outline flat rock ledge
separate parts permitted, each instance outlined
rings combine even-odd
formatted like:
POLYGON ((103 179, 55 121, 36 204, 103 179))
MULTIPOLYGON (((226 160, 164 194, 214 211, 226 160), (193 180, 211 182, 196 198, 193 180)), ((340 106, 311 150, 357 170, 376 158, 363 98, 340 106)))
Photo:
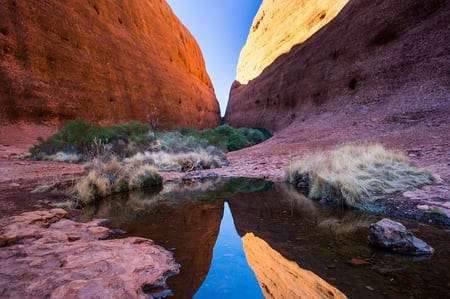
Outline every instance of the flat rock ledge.
POLYGON ((144 290, 158 289, 166 292, 165 278, 178 273, 180 266, 174 262, 172 253, 157 245, 152 240, 135 237, 116 239, 106 239, 111 233, 110 229, 100 226, 105 220, 96 220, 86 223, 80 223, 67 219, 68 213, 60 208, 47 211, 29 212, 0 220, 0 298, 152 298, 151 294, 145 293, 144 290))
POLYGON ((404 225, 387 218, 386 218, 370 225, 370 232, 368 237, 368 241, 370 245, 379 247, 402 254, 417 256, 428 256, 434 254, 434 249, 424 241, 414 236, 412 232, 406 229, 404 225))

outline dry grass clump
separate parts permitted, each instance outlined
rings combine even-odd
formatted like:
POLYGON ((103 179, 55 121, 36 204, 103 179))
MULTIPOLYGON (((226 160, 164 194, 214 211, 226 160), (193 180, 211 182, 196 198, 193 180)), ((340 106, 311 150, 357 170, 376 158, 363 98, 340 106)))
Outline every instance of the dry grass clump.
POLYGON ((155 167, 134 161, 133 163, 121 163, 114 156, 108 161, 103 161, 99 159, 94 159, 91 165, 91 169, 86 177, 79 181, 75 187, 75 201, 77 206, 84 206, 92 203, 98 198, 105 197, 112 194, 136 189, 145 188, 153 186, 162 185, 162 178, 157 171, 155 167))
POLYGON ((157 169, 151 165, 142 165, 137 167, 135 171, 131 172, 129 180, 129 189, 139 189, 146 188, 158 185, 162 185, 162 177, 158 173, 157 169))
POLYGON ((88 164, 88 175, 76 184, 75 189, 76 206, 84 206, 94 202, 98 198, 105 197, 112 194, 137 189, 146 188, 151 186, 162 185, 162 177, 159 175, 158 170, 172 171, 188 171, 221 167, 221 158, 202 149, 198 149, 195 151, 184 153, 150 152, 139 153, 130 158, 126 158, 120 163, 115 156, 111 156, 106 162, 98 158, 94 158, 92 162, 88 164))
POLYGON ((377 143, 368 145, 344 145, 326 154, 320 154, 312 155, 294 163, 285 170, 285 179, 306 193, 311 198, 333 201, 343 205, 354 207, 374 200, 379 195, 433 182, 436 178, 427 170, 410 166, 406 156, 398 152, 387 150, 377 143))
POLYGON ((130 163, 140 162, 141 163, 153 165, 158 169, 164 171, 181 171, 185 172, 189 171, 205 169, 218 168, 222 166, 221 158, 202 149, 198 149, 195 151, 180 153, 170 153, 161 151, 157 152, 147 152, 139 153, 131 157, 124 160, 125 162, 130 163))
POLYGON ((81 161, 82 159, 82 157, 80 155, 72 153, 68 153, 60 151, 55 154, 46 156, 43 157, 43 160, 48 161, 58 162, 71 163, 77 163, 81 161))

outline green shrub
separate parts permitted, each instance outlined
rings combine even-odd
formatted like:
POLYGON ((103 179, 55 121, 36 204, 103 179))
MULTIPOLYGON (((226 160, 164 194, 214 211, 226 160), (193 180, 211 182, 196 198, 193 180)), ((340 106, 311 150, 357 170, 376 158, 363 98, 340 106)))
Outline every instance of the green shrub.
POLYGON ((144 135, 144 136, 149 133, 150 129, 149 125, 143 124, 137 121, 130 121, 132 122, 122 124, 118 124, 111 127, 112 132, 113 131, 115 138, 120 138, 124 139, 136 137, 144 135))
POLYGON ((236 133, 234 133, 228 137, 227 143, 227 147, 228 151, 233 151, 241 149, 246 147, 248 143, 248 140, 243 135, 236 133))
MULTIPOLYGON (((92 124, 80 119, 67 125, 64 129, 45 140, 39 137, 38 144, 30 148, 31 158, 39 160, 65 161, 70 162, 87 161, 100 156, 107 156, 113 154, 122 159, 144 151, 161 151, 175 153, 183 153, 196 152, 200 148, 206 149, 213 146, 216 154, 220 151, 233 151, 265 141, 270 134, 267 130, 258 128, 244 128, 236 129, 228 125, 222 125, 213 129, 197 130, 193 128, 181 128, 171 131, 158 133, 157 140, 152 133, 149 126, 136 121, 105 127, 92 124)), ((220 153, 222 165, 226 163, 225 153, 220 153)))
POLYGON ((220 126, 219 126, 214 129, 214 133, 222 137, 223 138, 230 137, 231 135, 236 133, 236 129, 228 125, 222 125, 220 126))
POLYGON ((258 127, 256 127, 252 128, 261 132, 263 134, 264 138, 263 140, 266 140, 272 137, 273 137, 272 133, 268 130, 264 128, 258 127))
POLYGON ((219 129, 219 134, 217 131, 211 129, 207 129, 200 131, 196 130, 191 132, 187 135, 184 136, 190 136, 197 140, 204 140, 210 145, 212 145, 222 149, 222 150, 226 150, 226 145, 227 137, 225 137, 220 134, 220 130, 219 129))
POLYGON ((260 130, 251 128, 241 128, 237 130, 239 133, 247 138, 248 142, 249 142, 253 145, 255 145, 264 141, 265 140, 265 136, 264 135, 260 130))
POLYGON ((407 157, 403 154, 387 150, 379 144, 362 146, 350 145, 344 145, 326 154, 313 155, 294 163, 286 169, 286 180, 298 188, 306 191, 308 197, 316 199, 324 199, 348 206, 357 207, 371 202, 379 196, 383 194, 433 182, 434 176, 427 170, 413 167, 408 164, 407 157))
POLYGON ((197 140, 203 140, 209 144, 227 151, 233 151, 241 149, 250 145, 254 145, 264 141, 272 136, 268 130, 259 128, 244 128, 236 129, 228 125, 222 125, 213 129, 207 129, 200 131, 194 129, 184 130, 177 130, 185 136, 190 136, 197 140))
POLYGON ((149 133, 150 129, 148 125, 145 125, 138 122, 133 122, 111 126, 112 127, 103 127, 88 123, 81 119, 79 119, 67 125, 64 129, 45 140, 38 136, 38 144, 33 146, 30 150, 31 157, 35 159, 44 159, 48 156, 54 155, 60 152, 78 154, 82 156, 82 161, 97 155, 100 149, 105 150, 104 145, 109 144, 109 150, 118 153, 122 155, 133 154, 139 150, 145 148, 152 139, 149 133))

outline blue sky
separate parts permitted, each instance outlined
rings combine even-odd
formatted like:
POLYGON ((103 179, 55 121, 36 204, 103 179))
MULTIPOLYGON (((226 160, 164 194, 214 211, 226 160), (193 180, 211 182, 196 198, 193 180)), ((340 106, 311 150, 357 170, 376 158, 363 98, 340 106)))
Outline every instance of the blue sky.
POLYGON ((237 64, 240 51, 245 43, 254 17, 262 1, 263 0, 167 0, 173 11, 196 39, 203 53, 208 73, 213 83, 220 106, 222 115, 224 115, 231 85, 235 78, 237 64))

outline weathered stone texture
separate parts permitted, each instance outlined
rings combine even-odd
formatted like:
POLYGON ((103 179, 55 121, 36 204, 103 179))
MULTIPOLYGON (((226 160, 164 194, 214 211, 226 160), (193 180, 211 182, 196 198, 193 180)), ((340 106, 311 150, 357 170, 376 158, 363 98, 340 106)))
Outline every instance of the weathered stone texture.
POLYGON ((424 241, 414 236, 412 232, 406 229, 404 225, 400 223, 387 218, 386 218, 370 225, 370 231, 368 237, 368 241, 370 245, 376 246, 399 253, 418 256, 425 255, 431 255, 434 253, 434 249, 424 241))
POLYGON ((99 298, 149 298, 144 293, 144 288, 157 285, 164 286, 165 278, 179 272, 179 265, 174 262, 172 253, 154 244, 152 240, 134 237, 110 240, 104 240, 111 232, 108 228, 99 226, 100 220, 95 220, 88 223, 79 223, 66 219, 68 213, 60 208, 47 211, 29 212, 2 220, 0 232, 0 294, 0 298, 99 298))
MULTIPOLYGON (((450 2, 445 0, 413 1, 385 1, 351 0, 337 13, 335 18, 327 22, 316 22, 321 17, 314 10, 320 1, 279 1, 265 0, 261 7, 265 9, 259 12, 240 58, 237 79, 231 88, 229 102, 224 121, 234 126, 262 126, 277 132, 297 121, 298 132, 301 122, 309 118, 326 117, 326 113, 348 112, 346 119, 352 119, 357 115, 347 111, 358 111, 369 113, 382 108, 384 115, 428 114, 449 109, 450 89, 450 42, 450 31, 447 23, 450 18, 450 2), (241 78, 248 73, 252 73, 256 65, 264 66, 265 56, 277 52, 277 58, 256 77, 247 82, 241 78), (286 20, 290 12, 300 12, 307 9, 315 12, 286 25, 286 20), (325 25, 302 42, 291 37, 296 32, 313 33, 308 28, 325 25), (276 36, 281 31, 286 40, 272 41, 272 36, 276 36), (290 52, 280 55, 278 45, 282 46, 290 52)), ((326 12, 335 8, 334 1, 330 1, 329 6, 316 10, 326 12)), ((387 117, 386 122, 398 120, 387 117)))
POLYGON ((80 118, 103 124, 108 124, 133 120, 146 121, 146 114, 156 109, 163 116, 162 127, 185 126, 195 126, 200 128, 216 126, 220 117, 219 108, 211 82, 206 71, 201 51, 193 37, 175 16, 165 1, 157 0, 110 1, 106 0, 86 1, 44 1, 34 0, 24 1, 0 0, 0 119, 7 122, 20 121, 54 124, 80 118))

